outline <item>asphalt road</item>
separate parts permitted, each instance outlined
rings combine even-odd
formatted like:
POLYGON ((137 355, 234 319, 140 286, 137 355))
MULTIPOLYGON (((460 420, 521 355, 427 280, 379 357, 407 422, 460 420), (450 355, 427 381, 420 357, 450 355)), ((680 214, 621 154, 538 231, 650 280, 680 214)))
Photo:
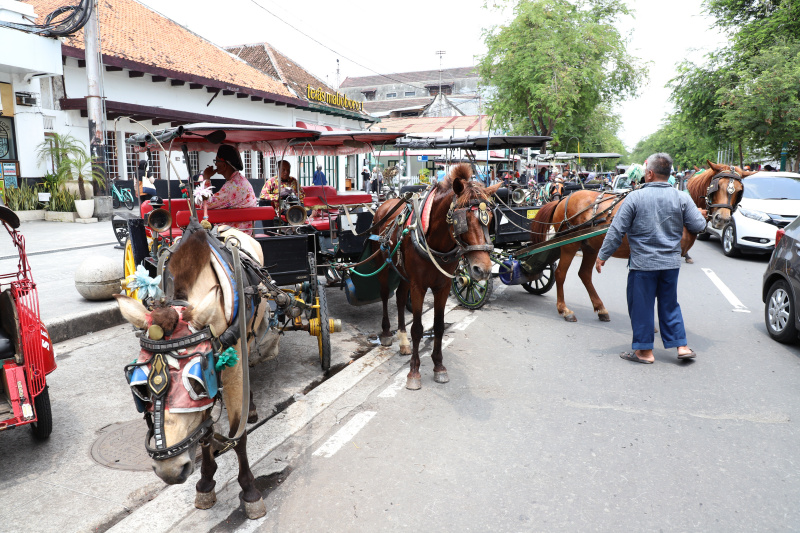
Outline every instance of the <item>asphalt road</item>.
MULTIPOLYGON (((766 258, 728 259, 714 239, 694 245, 695 264, 682 266, 679 296, 696 361, 680 362, 656 341, 656 364, 642 365, 621 360, 617 355, 631 346, 625 300, 626 262, 612 259, 594 282, 611 315, 611 323, 599 323, 574 269, 567 278, 566 297, 579 322, 567 323, 555 313, 555 289, 542 297, 498 284, 493 300, 479 312, 453 308, 448 312, 445 357, 451 382, 442 386, 433 382, 430 358, 423 359, 421 391, 403 389, 408 359, 397 355, 397 347, 379 349, 369 338, 379 330, 379 305, 351 308, 338 290, 329 291, 331 315, 344 319, 345 331, 334 336, 334 365, 345 370, 316 389, 310 389, 324 378, 316 361, 315 340, 302 332, 285 335, 280 356, 251 373, 262 418, 295 403, 253 433, 253 442, 277 442, 251 451, 254 472, 265 495, 268 516, 248 522, 238 508, 236 480, 218 487, 218 505, 210 511, 192 511, 191 486, 169 492, 152 473, 109 469, 90 458, 92 445, 112 424, 138 420, 120 368, 136 354, 136 341, 128 327, 114 328, 59 345, 59 369, 49 379, 56 427, 49 443, 34 443, 25 429, 1 433, 0 501, 25 500, 29 505, 0 507, 0 529, 31 530, 30 506, 37 508, 36 531, 138 531, 142 523, 151 531, 525 531, 727 531, 798 530, 800 485, 793 467, 800 446, 795 438, 800 392, 799 346, 776 345, 765 333, 760 285, 766 258), (315 394, 372 356, 375 362, 356 379, 343 380, 342 392, 321 401, 319 415, 309 407, 315 394), (257 440, 293 423, 303 429, 282 440, 257 440), (732 304, 712 281, 712 273, 739 299, 732 304)), ((231 462, 222 464, 216 479, 236 477, 231 462)))

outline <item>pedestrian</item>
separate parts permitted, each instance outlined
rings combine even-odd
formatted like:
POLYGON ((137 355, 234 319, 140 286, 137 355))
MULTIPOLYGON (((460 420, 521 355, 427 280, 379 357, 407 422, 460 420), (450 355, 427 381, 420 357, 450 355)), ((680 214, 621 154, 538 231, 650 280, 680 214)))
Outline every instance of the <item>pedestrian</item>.
POLYGON ((316 171, 313 176, 313 185, 320 185, 322 186, 327 185, 327 181, 321 165, 318 165, 316 171))
POLYGON ((382 187, 383 175, 379 166, 376 165, 373 169, 370 185, 371 185, 370 190, 373 193, 378 194, 382 187))
POLYGON ((605 263, 618 248, 626 234, 630 250, 627 292, 628 311, 633 332, 632 351, 623 352, 620 357, 626 360, 642 363, 654 363, 654 305, 657 301, 660 334, 664 348, 677 348, 677 359, 692 359, 697 355, 688 346, 680 305, 677 300, 677 285, 681 259, 680 243, 684 225, 692 233, 699 233, 706 228, 705 213, 700 211, 688 196, 671 187, 668 182, 672 160, 667 153, 657 153, 649 157, 645 172, 645 183, 638 189, 629 193, 614 217, 597 257, 596 269, 599 274, 605 263))
POLYGON ((668 183, 673 187, 675 187, 677 182, 677 174, 675 170, 674 169, 668 179, 668 183))
POLYGON ((367 192, 369 189, 368 185, 370 177, 370 173, 367 166, 363 166, 361 173, 362 181, 362 186, 364 191, 367 192))

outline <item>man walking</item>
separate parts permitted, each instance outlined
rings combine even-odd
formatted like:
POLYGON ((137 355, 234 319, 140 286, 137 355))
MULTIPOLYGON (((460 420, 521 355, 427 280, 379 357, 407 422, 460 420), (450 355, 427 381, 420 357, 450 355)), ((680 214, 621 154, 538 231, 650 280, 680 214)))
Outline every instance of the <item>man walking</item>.
POLYGON ((321 186, 327 185, 327 181, 321 165, 318 165, 316 171, 313 176, 313 185, 323 185, 321 186))
POLYGON ((619 354, 622 359, 649 364, 654 362, 654 304, 657 299, 659 323, 662 341, 665 348, 677 348, 677 359, 692 359, 697 354, 688 347, 683 320, 677 297, 677 284, 681 258, 680 242, 684 225, 691 233, 700 233, 705 227, 705 214, 698 210, 689 196, 671 187, 668 182, 672 161, 667 153, 657 153, 648 158, 645 173, 645 184, 629 194, 615 215, 597 258, 596 269, 599 274, 607 259, 618 249, 624 235, 628 237, 630 256, 627 289, 628 308, 633 332, 632 351, 619 354))

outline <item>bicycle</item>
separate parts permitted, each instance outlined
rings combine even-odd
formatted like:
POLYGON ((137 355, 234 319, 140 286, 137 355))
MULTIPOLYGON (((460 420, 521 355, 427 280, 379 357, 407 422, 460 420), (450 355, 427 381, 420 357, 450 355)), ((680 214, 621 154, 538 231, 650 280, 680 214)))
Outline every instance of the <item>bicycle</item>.
POLYGON ((114 183, 112 183, 112 204, 114 209, 119 208, 122 203, 128 210, 132 210, 134 206, 134 200, 131 189, 127 188, 122 188, 118 189, 114 183))

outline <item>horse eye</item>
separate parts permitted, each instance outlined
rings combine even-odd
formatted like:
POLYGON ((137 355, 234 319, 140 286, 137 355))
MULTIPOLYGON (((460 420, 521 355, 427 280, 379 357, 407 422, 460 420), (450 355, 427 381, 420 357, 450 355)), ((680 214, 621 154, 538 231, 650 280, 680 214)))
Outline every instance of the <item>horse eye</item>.
POLYGON ((195 379, 190 379, 189 381, 195 395, 199 396, 203 395, 207 395, 207 393, 204 384, 200 382, 195 379))

